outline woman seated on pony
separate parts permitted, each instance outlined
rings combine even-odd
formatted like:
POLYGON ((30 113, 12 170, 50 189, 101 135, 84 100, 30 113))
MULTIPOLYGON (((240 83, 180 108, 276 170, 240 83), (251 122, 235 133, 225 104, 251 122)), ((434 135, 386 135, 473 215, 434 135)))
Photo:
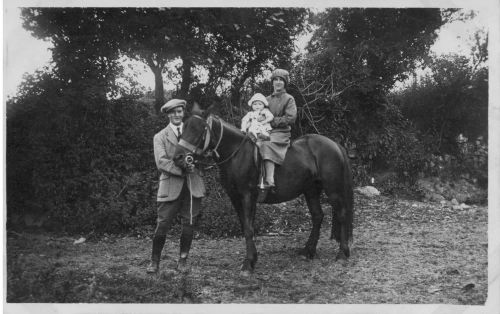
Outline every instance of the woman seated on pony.
MULTIPOLYGON (((295 122, 297 115, 297 109, 295 99, 285 91, 290 81, 288 70, 277 69, 272 72, 271 78, 274 92, 266 98, 261 97, 261 94, 255 94, 249 102, 252 107, 256 101, 262 102, 266 107, 266 102, 268 107, 260 110, 270 111, 271 115, 266 115, 266 119, 261 118, 260 124, 269 120, 270 128, 263 126, 264 130, 259 131, 265 134, 269 133, 269 140, 256 141, 256 144, 259 148, 264 164, 266 176, 265 181, 264 188, 269 189, 273 189, 275 185, 274 174, 275 164, 280 165, 283 163, 286 153, 290 145, 291 131, 291 127, 295 122), (269 118, 272 114, 273 118, 269 118)), ((253 110, 249 115, 257 115, 259 108, 253 110)), ((242 130, 246 131, 246 125, 242 124, 242 130)))

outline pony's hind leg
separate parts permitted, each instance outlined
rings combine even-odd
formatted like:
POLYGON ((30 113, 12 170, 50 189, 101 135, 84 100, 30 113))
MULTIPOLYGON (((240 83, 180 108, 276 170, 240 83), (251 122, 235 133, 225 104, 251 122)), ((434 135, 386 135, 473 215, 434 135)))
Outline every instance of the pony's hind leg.
POLYGON ((347 259, 350 255, 349 242, 349 227, 350 221, 348 213, 347 208, 344 203, 338 195, 334 193, 330 193, 332 194, 327 194, 329 202, 332 207, 332 231, 331 238, 335 238, 339 244, 340 248, 336 256, 336 260, 342 259, 343 260, 347 259))
POLYGON ((312 227, 311 232, 307 241, 304 248, 299 250, 299 254, 309 259, 313 259, 316 254, 316 249, 320 233, 320 230, 324 215, 321 207, 320 200, 320 190, 316 189, 304 193, 308 208, 311 215, 312 223, 312 227))

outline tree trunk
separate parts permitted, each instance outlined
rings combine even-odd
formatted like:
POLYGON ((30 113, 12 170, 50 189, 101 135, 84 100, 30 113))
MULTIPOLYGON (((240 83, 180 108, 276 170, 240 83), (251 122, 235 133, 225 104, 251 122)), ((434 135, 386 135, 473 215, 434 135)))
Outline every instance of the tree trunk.
POLYGON ((241 100, 240 86, 239 85, 237 86, 233 86, 231 89, 231 105, 234 107, 240 108, 241 100))
POLYGON ((185 99, 187 97, 191 83, 191 74, 192 62, 190 58, 188 57, 182 57, 183 62, 182 69, 182 79, 180 91, 178 97, 181 98, 185 99))
POLYGON ((249 76, 249 75, 248 71, 240 77, 236 79, 232 82, 231 95, 231 102, 232 106, 237 107, 239 108, 241 104, 241 90, 246 80, 249 76))
POLYGON ((160 113, 161 106, 165 103, 164 94, 164 88, 162 74, 162 68, 160 67, 151 67, 155 77, 155 112, 160 113))

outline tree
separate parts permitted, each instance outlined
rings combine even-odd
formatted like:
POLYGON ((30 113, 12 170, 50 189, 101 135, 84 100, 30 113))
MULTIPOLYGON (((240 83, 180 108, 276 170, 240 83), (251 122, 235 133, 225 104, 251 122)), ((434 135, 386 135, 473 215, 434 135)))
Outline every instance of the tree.
POLYGON ((386 96, 396 81, 405 79, 427 55, 430 47, 436 38, 436 31, 444 22, 439 9, 423 9, 338 8, 326 10, 315 17, 317 27, 307 48, 308 52, 299 62, 293 74, 307 101, 307 106, 301 110, 301 115, 311 130, 323 130, 349 147, 355 144, 362 158, 369 162, 388 151, 386 145, 392 143, 386 126, 380 122, 390 116, 394 119, 400 119, 400 114, 394 112, 386 96))
POLYGON ((339 84, 333 90, 337 92, 354 87, 361 91, 378 91, 385 92, 391 88, 396 80, 405 80, 409 72, 417 66, 417 61, 422 60, 427 54, 430 47, 437 36, 436 31, 444 22, 438 9, 381 9, 377 8, 361 9, 330 9, 318 16, 319 27, 315 32, 308 46, 310 52, 309 57, 316 58, 320 63, 316 69, 316 74, 323 79, 332 78, 331 82, 339 84))
POLYGON ((121 69, 117 60, 119 56, 118 44, 115 35, 118 31, 115 24, 107 22, 113 18, 113 9, 83 8, 22 8, 23 26, 38 38, 52 41, 53 45, 52 52, 52 60, 54 64, 54 75, 63 82, 65 90, 71 90, 75 97, 87 99, 104 99, 107 93, 112 93, 116 90, 115 79, 121 69))
POLYGON ((458 149, 457 138, 460 134, 474 140, 481 135, 485 140, 488 136, 488 72, 487 68, 476 63, 471 63, 469 57, 458 55, 445 55, 440 57, 434 56, 429 64, 432 73, 425 76, 416 84, 401 92, 398 98, 405 116, 414 123, 437 153, 455 154, 458 149))
POLYGON ((294 47, 294 37, 304 30, 304 20, 307 13, 306 9, 248 8, 181 8, 167 9, 136 8, 121 11, 124 38, 123 48, 126 54, 150 66, 155 76, 156 104, 157 110, 163 103, 163 83, 161 75, 167 62, 177 58, 182 59, 182 65, 179 69, 181 80, 179 96, 186 97, 192 84, 198 82, 193 76, 194 69, 205 69, 208 73, 208 79, 204 85, 207 92, 214 92, 225 80, 232 82, 235 101, 239 99, 239 92, 245 80, 256 75, 268 61, 282 64, 289 59, 294 47))
POLYGON ((231 81, 232 104, 239 105, 242 87, 248 79, 256 77, 263 69, 271 64, 288 68, 291 64, 291 55, 295 48, 295 38, 305 30, 305 22, 309 13, 306 9, 294 8, 285 9, 281 8, 230 8, 216 10, 212 9, 203 16, 207 19, 203 24, 208 26, 207 30, 210 34, 207 42, 209 54, 202 65, 207 68, 209 73, 207 83, 208 88, 214 90, 225 80, 231 81))
POLYGON ((23 10, 24 24, 37 37, 50 40, 54 43, 53 58, 60 76, 63 81, 84 83, 91 79, 102 79, 102 82, 93 82, 90 86, 108 86, 114 79, 120 53, 147 64, 155 75, 155 95, 157 112, 164 101, 162 75, 168 62, 178 58, 182 59, 182 65, 179 69, 181 79, 179 97, 186 97, 191 86, 198 81, 193 75, 193 69, 198 68, 206 69, 209 74, 207 88, 214 90, 225 80, 231 81, 237 98, 241 87, 245 80, 259 73, 268 62, 283 64, 289 59, 294 47, 294 37, 304 30, 304 23, 307 13, 306 9, 256 8, 81 8, 62 9, 46 8, 29 8, 23 10))
POLYGON ((161 102, 162 83, 159 77, 167 61, 179 57, 182 61, 182 65, 179 69, 181 77, 179 97, 186 97, 189 89, 196 80, 193 76, 193 69, 200 68, 208 71, 208 79, 204 85, 207 92, 212 93, 225 81, 231 81, 234 102, 239 101, 240 90, 246 80, 260 72, 267 62, 282 64, 289 59, 294 47, 294 37, 304 30, 304 21, 307 13, 305 9, 258 8, 196 8, 176 9, 138 9, 128 10, 125 14, 129 20, 124 33, 129 34, 131 40, 126 51, 131 56, 148 64, 155 74, 156 82, 157 103, 161 102))
POLYGON ((177 8, 173 9, 159 8, 128 8, 117 11, 119 18, 113 22, 121 29, 122 38, 119 38, 121 51, 128 56, 149 66, 155 77, 155 108, 157 112, 164 103, 163 75, 167 63, 177 58, 181 58, 183 62, 180 72, 182 77, 180 97, 186 97, 191 81, 191 69, 196 61, 207 52, 203 44, 205 35, 200 30, 201 11, 196 9, 177 8))

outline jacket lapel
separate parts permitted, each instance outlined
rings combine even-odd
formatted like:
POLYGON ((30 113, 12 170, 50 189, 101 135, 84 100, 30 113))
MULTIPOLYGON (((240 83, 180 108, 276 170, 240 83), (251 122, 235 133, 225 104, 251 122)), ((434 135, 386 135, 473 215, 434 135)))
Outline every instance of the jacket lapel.
POLYGON ((177 136, 175 134, 173 130, 170 126, 170 125, 166 127, 166 136, 169 141, 174 144, 178 144, 177 136))

